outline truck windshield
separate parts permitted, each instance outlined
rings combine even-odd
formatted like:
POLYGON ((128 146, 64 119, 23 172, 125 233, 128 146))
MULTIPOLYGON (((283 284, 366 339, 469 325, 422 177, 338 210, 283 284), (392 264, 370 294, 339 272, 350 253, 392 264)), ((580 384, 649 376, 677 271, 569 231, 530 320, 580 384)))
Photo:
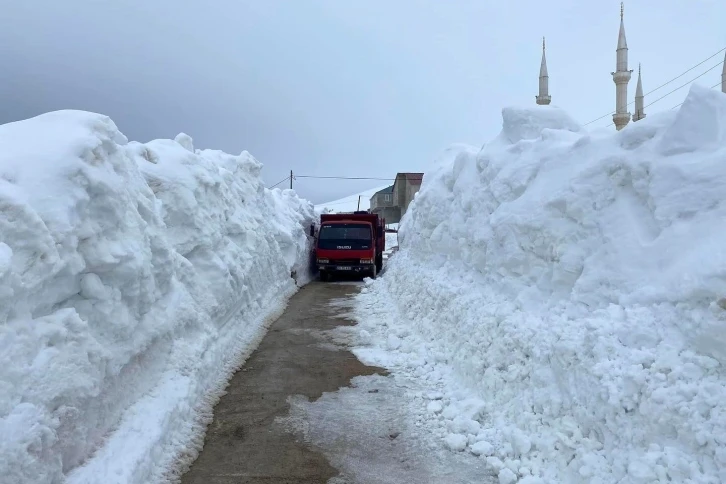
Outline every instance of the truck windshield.
POLYGON ((320 230, 318 247, 322 249, 369 249, 371 246, 371 229, 369 225, 361 224, 341 224, 331 225, 323 225, 320 230))

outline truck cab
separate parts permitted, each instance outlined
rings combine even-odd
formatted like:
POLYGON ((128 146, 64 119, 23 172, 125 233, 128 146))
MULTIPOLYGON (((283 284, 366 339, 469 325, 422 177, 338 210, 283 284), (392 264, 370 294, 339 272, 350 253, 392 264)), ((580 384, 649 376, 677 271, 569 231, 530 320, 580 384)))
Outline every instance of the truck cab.
POLYGON ((337 274, 358 274, 375 278, 382 267, 382 254, 385 249, 385 239, 384 222, 378 215, 365 212, 355 212, 351 214, 321 214, 321 220, 316 240, 315 250, 316 264, 321 280, 326 280, 337 274))

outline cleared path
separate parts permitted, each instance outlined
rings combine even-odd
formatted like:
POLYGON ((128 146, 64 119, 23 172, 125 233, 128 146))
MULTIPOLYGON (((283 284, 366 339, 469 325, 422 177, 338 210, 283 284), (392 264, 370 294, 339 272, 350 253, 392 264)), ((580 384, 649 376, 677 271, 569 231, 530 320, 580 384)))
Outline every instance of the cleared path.
POLYGON ((314 282, 300 290, 291 300, 283 316, 274 323, 258 348, 231 381, 226 393, 214 410, 214 418, 208 430, 203 451, 182 480, 183 484, 307 484, 318 483, 341 484, 481 484, 497 482, 483 460, 464 452, 451 452, 442 443, 442 437, 416 417, 426 408, 410 407, 415 395, 429 391, 427 383, 401 375, 387 375, 383 369, 363 365, 348 349, 348 345, 355 345, 360 331, 342 315, 351 308, 351 298, 361 287, 360 283, 324 283, 314 282))
POLYGON ((298 439, 275 420, 288 415, 290 408, 288 397, 316 400, 325 392, 332 392, 349 385, 352 377, 385 372, 381 369, 365 366, 350 352, 340 348, 326 347, 316 335, 339 326, 353 324, 335 314, 339 311, 329 305, 332 300, 349 296, 358 291, 359 286, 354 284, 325 284, 314 282, 303 288, 291 299, 285 312, 272 326, 260 345, 243 367, 232 379, 227 390, 214 410, 214 418, 208 429, 203 450, 191 468, 182 478, 183 484, 293 484, 324 483, 339 474, 330 464, 324 455, 311 445, 298 439))

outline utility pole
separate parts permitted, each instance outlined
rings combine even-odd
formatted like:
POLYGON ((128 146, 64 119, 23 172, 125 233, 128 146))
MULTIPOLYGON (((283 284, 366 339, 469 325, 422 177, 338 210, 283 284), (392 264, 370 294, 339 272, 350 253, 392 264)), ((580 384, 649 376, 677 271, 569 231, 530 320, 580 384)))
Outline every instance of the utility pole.
POLYGON ((290 189, 293 189, 293 172, 291 169, 290 174, 290 189))
POLYGON ((359 195, 358 198, 358 206, 357 210, 359 211, 360 209, 360 205, 361 195, 359 195))

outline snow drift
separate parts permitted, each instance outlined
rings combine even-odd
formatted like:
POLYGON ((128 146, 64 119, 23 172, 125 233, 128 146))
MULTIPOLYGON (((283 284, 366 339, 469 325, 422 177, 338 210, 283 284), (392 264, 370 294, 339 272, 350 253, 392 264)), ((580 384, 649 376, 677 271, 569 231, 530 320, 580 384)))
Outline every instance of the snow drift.
POLYGON ((84 112, 62 111, 0 127, 0 423, 0 483, 142 483, 172 476, 179 464, 195 458, 214 399, 223 389, 229 375, 262 336, 266 325, 296 289, 291 272, 304 282, 308 265, 308 241, 304 228, 312 221, 313 207, 290 191, 266 190, 260 180, 261 164, 246 152, 236 156, 215 151, 194 149, 191 138, 183 134, 172 140, 159 140, 144 144, 128 142, 108 117, 84 112))
MULTIPOLYGON (((682 482, 707 483, 726 482, 726 200, 726 95, 694 85, 679 111, 652 115, 619 131, 586 132, 557 108, 505 109, 502 134, 479 151, 464 147, 453 148, 426 173, 422 187, 400 227, 400 251, 392 257, 385 275, 365 289, 357 301, 362 330, 392 352, 384 362, 431 380, 432 386, 445 390, 414 403, 428 409, 428 423, 451 448, 481 454, 499 473, 500 481, 609 483, 682 482)), ((360 350, 369 359, 376 353, 360 350)))
POLYGON ((386 185, 366 190, 359 193, 336 200, 315 205, 315 210, 319 213, 328 213, 351 212, 358 210, 368 210, 370 207, 370 199, 374 194, 391 185, 386 185))

